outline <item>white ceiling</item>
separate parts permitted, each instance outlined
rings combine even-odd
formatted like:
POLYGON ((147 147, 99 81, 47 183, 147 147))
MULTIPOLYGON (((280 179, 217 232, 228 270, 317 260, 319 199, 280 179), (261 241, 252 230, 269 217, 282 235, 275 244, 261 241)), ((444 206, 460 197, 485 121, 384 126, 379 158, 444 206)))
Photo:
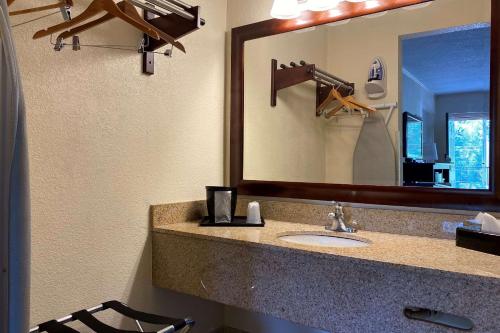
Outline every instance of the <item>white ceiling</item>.
POLYGON ((431 33, 408 36, 402 39, 402 69, 432 92, 436 94, 442 94, 477 91, 488 91, 490 87, 490 52, 491 28, 485 24, 461 27, 431 33))

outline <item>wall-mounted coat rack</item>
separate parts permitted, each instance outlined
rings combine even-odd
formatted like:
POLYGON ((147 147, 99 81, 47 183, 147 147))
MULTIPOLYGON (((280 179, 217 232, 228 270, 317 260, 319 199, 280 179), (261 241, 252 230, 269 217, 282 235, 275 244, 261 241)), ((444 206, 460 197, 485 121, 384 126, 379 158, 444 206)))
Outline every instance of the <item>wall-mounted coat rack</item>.
POLYGON ((354 94, 355 85, 338 77, 318 68, 313 64, 309 64, 302 60, 299 65, 293 62, 288 66, 281 64, 279 70, 278 65, 278 61, 272 58, 271 65, 271 106, 275 107, 277 103, 277 92, 282 89, 290 87, 311 80, 316 82, 316 106, 319 107, 328 96, 333 88, 340 92, 342 96, 346 97, 354 94))
MULTIPOLYGON (((138 0, 131 0, 135 5, 144 9, 144 18, 147 22, 161 30, 166 32, 176 40, 189 34, 199 29, 205 24, 205 20, 200 17, 200 6, 191 6, 179 0, 149 0, 145 3, 142 3, 138 0)), ((169 43, 163 40, 154 40, 145 35, 145 38, 149 39, 143 55, 143 73, 151 75, 154 74, 154 51, 169 43)), ((165 56, 171 56, 172 49, 165 52, 165 56)))
POLYGON ((83 46, 125 50, 130 51, 132 46, 116 45, 88 45, 80 44, 77 34, 95 27, 115 18, 120 19, 140 30, 145 34, 140 43, 138 49, 143 55, 143 72, 147 74, 154 74, 154 54, 157 49, 168 44, 172 46, 164 54, 170 57, 174 47, 185 53, 185 49, 178 39, 200 28, 205 22, 200 16, 200 7, 193 7, 179 0, 122 0, 117 3, 113 0, 93 0, 83 12, 69 20, 36 32, 33 37, 35 39, 50 36, 52 41, 52 34, 62 31, 57 38, 53 48, 59 52, 65 44, 64 39, 73 37, 73 50, 79 50, 83 46), (144 20, 139 13, 136 7, 144 9, 144 20), (88 20, 100 14, 105 14, 92 21, 88 20))

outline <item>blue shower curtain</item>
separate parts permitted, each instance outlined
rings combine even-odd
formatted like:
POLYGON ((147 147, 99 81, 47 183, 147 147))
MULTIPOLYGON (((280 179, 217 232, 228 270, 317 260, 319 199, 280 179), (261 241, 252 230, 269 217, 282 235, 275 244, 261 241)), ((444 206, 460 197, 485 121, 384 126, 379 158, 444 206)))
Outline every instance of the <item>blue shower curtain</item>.
POLYGON ((0 333, 24 333, 28 331, 29 320, 30 248, 30 215, 27 148, 25 125, 25 112, 24 101, 15 52, 10 29, 6 0, 0 0, 0 156, 1 160, 0 169, 0 272, 1 276, 0 295, 0 333))

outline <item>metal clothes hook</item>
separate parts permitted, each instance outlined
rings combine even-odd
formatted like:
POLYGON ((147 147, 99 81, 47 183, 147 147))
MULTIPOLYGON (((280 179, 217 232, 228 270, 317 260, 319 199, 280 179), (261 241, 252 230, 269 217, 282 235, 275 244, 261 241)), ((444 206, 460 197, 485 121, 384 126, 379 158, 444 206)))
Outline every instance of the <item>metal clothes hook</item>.
POLYGON ((172 58, 173 54, 174 47, 172 46, 174 45, 168 44, 170 45, 170 49, 167 44, 167 49, 165 50, 164 55, 167 57, 172 58))
MULTIPOLYGON (((61 51, 64 46, 64 39, 61 37, 57 37, 55 44, 54 42, 53 44, 51 39, 51 44, 55 45, 54 46, 54 50, 57 51, 61 51)), ((51 34, 51 38, 52 40, 52 36, 51 34)))
POLYGON ((71 20, 71 6, 65 5, 67 6, 60 7, 60 11, 63 18, 65 22, 71 20))
POLYGON ((79 51, 81 49, 80 45, 79 36, 73 36, 72 39, 72 47, 73 51, 79 51))

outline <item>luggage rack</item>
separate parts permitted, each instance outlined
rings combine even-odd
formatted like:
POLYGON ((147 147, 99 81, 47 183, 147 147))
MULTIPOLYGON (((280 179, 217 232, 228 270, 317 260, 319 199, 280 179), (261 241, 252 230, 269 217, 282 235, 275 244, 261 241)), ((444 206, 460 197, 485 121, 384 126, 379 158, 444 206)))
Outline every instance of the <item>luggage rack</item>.
POLYGON ((195 323, 191 318, 182 319, 176 319, 137 311, 118 301, 109 301, 89 309, 78 311, 60 319, 48 321, 30 329, 29 333, 40 333, 44 332, 51 333, 78 333, 80 332, 64 324, 79 321, 97 333, 133 333, 137 332, 154 333, 175 333, 173 332, 185 333, 189 332, 195 323), (125 316, 134 320, 138 328, 138 331, 134 331, 117 329, 105 324, 92 315, 109 309, 113 310, 125 316), (168 325, 158 331, 144 332, 141 323, 146 323, 158 325, 168 325))

